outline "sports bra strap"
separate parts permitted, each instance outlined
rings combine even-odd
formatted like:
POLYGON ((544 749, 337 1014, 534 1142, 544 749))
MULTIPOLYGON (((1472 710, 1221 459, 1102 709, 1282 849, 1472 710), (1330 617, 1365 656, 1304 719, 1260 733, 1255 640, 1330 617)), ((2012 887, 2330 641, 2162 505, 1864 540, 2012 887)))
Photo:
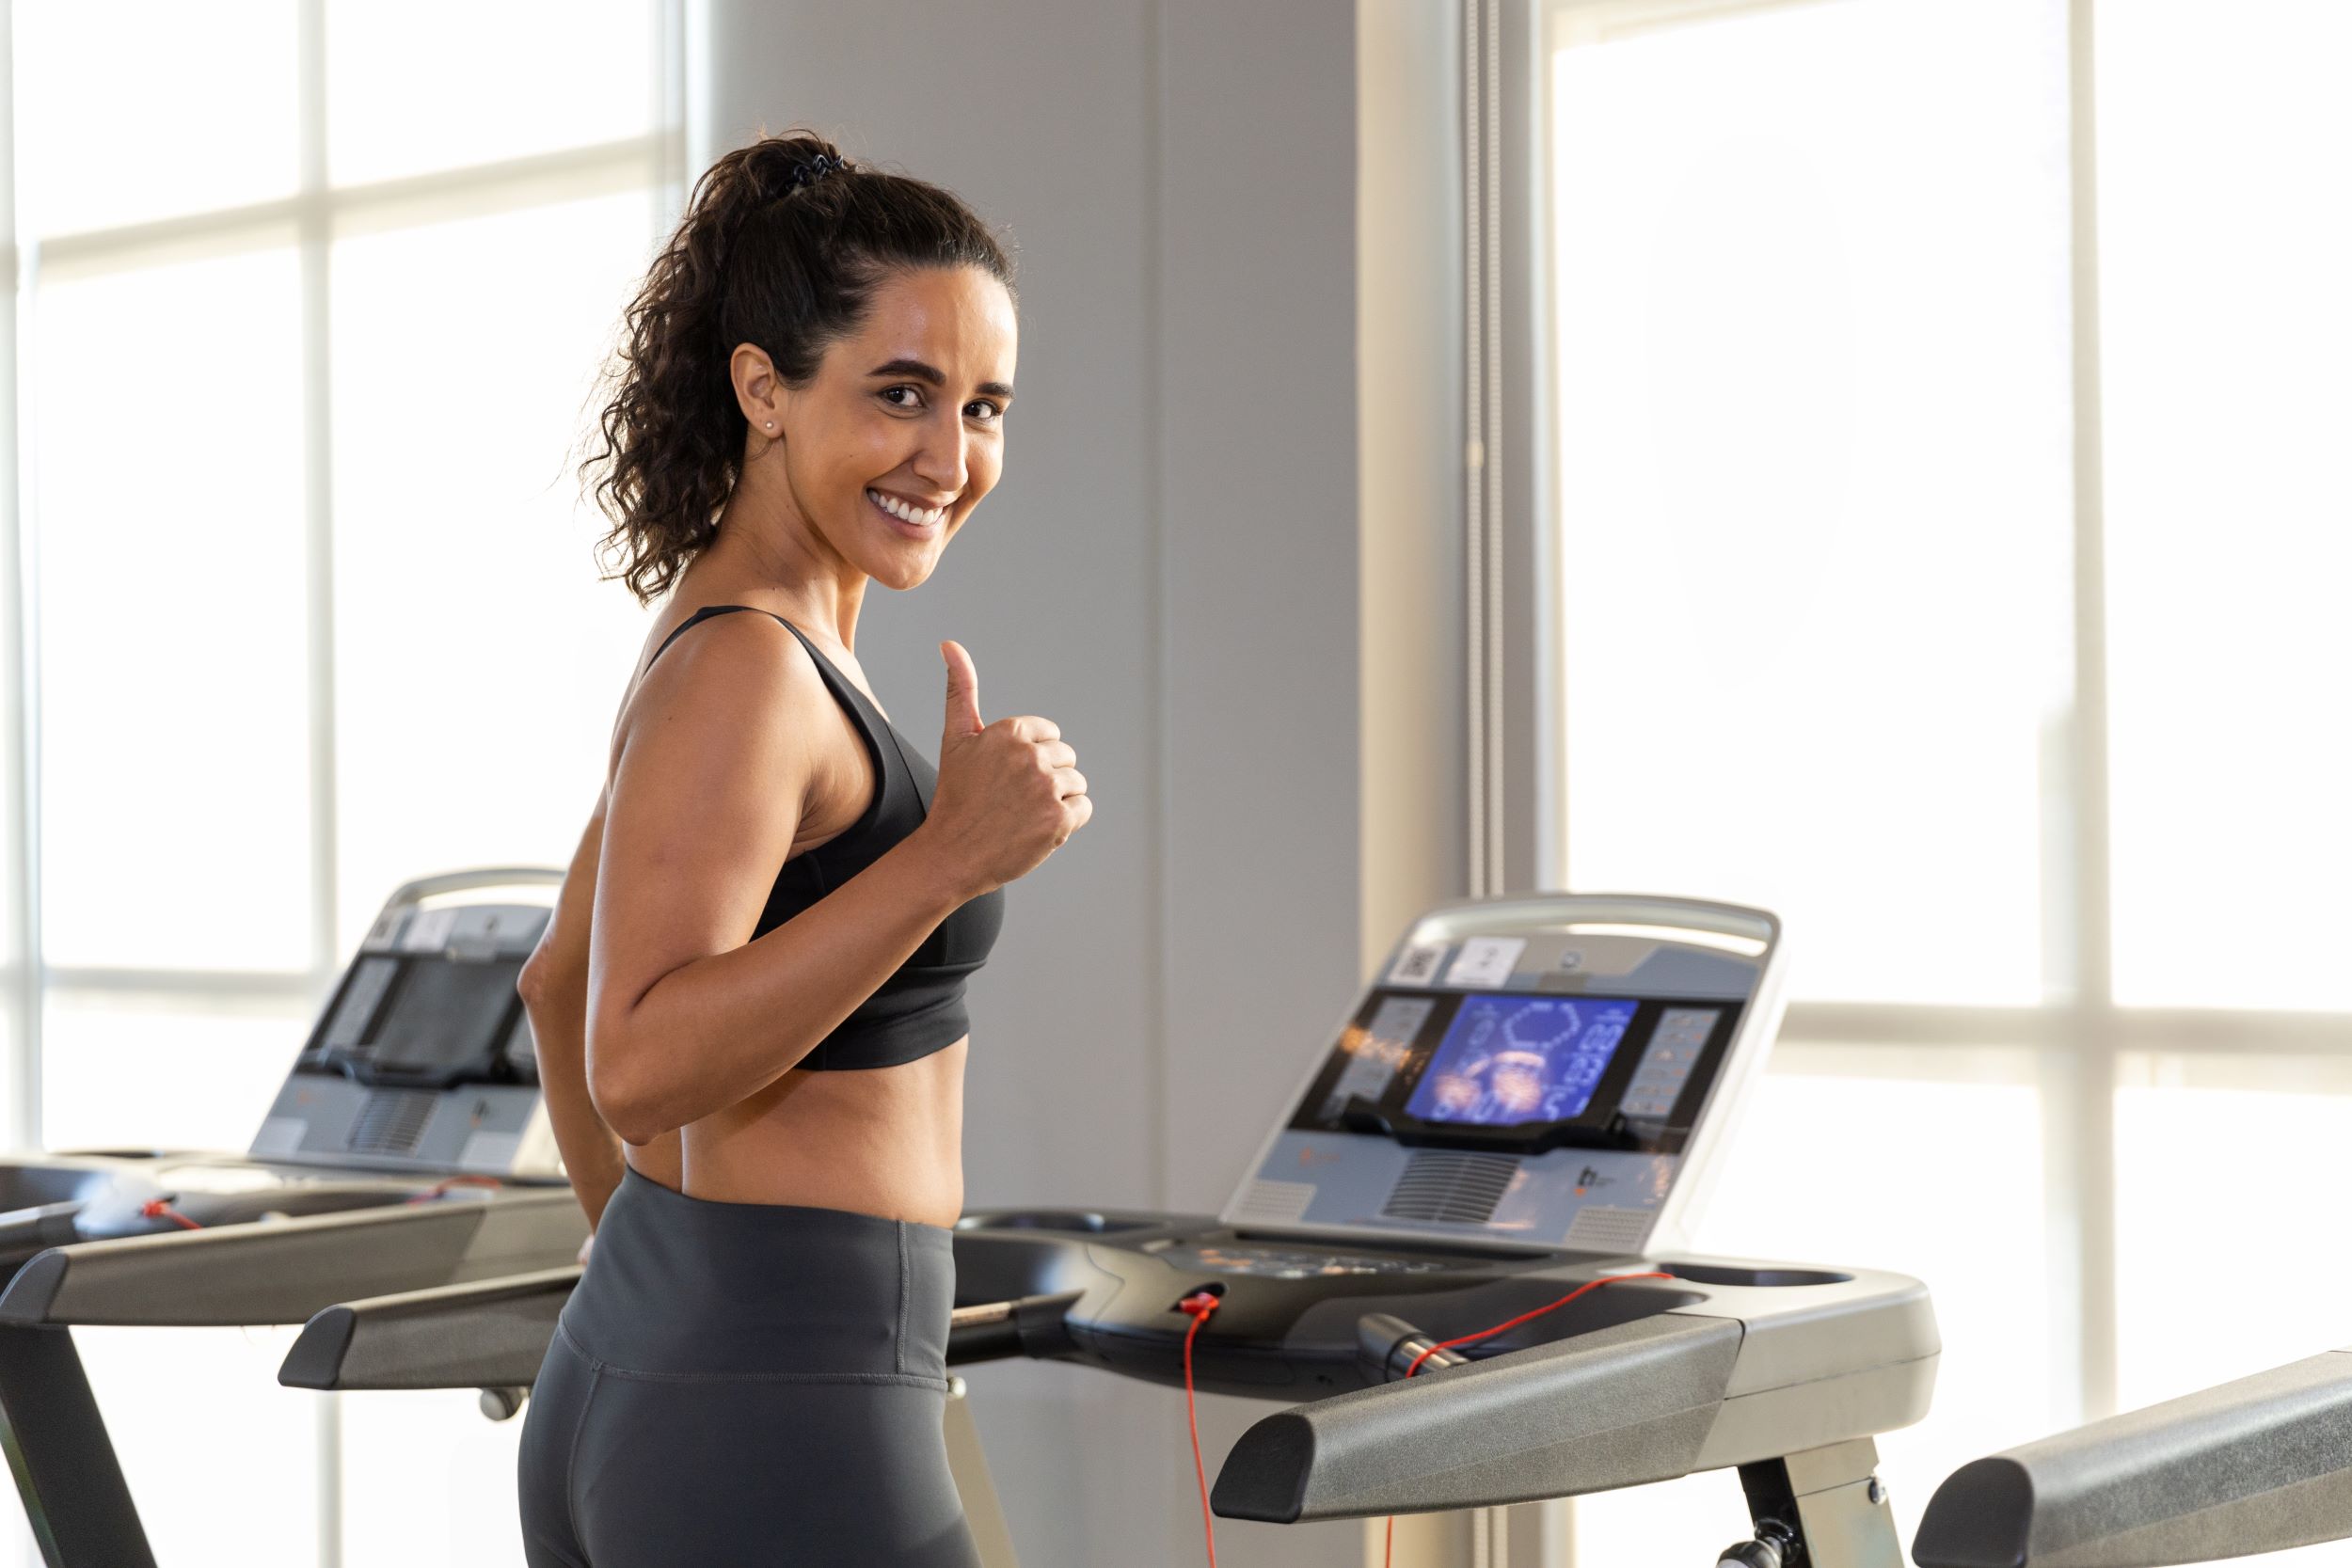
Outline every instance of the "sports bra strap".
POLYGON ((731 604, 703 606, 678 625, 664 640, 646 662, 646 670, 686 631, 707 619, 733 612, 750 610, 768 614, 795 634, 806 645, 806 638, 782 616, 751 606, 731 604))

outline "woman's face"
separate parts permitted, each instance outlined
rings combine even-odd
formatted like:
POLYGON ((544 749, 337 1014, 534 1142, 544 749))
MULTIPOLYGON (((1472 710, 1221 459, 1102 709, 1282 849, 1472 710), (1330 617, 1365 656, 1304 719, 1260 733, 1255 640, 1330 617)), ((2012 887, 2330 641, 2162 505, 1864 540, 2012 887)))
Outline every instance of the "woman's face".
POLYGON ((976 266, 894 270, 876 285, 863 326, 830 346, 806 387, 774 388, 784 476, 800 513, 841 558, 889 588, 911 589, 928 578, 944 547, 1000 476, 1003 459, 1003 419, 1012 398, 1017 326, 1011 298, 998 279, 976 266))

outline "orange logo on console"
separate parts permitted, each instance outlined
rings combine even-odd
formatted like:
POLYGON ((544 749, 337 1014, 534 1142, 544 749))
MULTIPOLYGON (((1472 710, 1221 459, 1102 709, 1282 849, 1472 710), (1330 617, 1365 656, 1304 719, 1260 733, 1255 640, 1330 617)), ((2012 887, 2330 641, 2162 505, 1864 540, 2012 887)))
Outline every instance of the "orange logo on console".
POLYGON ((1303 1167, 1336 1163, 1342 1158, 1338 1152, 1318 1150, 1309 1146, 1301 1147, 1298 1152, 1298 1162, 1303 1167))

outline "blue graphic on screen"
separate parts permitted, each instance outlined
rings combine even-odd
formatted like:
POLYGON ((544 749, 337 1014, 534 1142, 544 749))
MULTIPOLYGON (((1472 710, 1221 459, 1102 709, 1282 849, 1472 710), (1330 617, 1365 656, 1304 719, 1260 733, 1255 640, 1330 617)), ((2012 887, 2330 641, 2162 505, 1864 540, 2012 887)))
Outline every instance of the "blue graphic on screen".
POLYGON ((1504 996, 1467 997, 1407 1102, 1406 1113, 1424 1121, 1477 1125, 1501 1125, 1567 1120, 1585 1111, 1614 1051, 1638 1010, 1634 1001, 1504 996))

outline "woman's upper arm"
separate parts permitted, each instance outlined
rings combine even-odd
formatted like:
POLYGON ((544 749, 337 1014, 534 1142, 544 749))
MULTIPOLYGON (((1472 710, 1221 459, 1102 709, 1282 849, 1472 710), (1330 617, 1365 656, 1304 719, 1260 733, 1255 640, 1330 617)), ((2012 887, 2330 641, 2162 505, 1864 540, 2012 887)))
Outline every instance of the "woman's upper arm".
POLYGON ((589 961, 590 1037, 608 1045, 639 1002, 665 974, 749 942, 780 864, 789 855, 813 775, 808 705, 812 697, 830 704, 812 663, 787 629, 760 615, 721 617, 680 641, 643 681, 631 702, 606 805, 595 887, 589 961))
POLYGON ((604 796, 601 791, 564 875, 543 933, 518 976, 518 990, 537 1006, 568 999, 576 1006, 583 1003, 589 955, 589 938, 594 894, 606 812, 604 796))

